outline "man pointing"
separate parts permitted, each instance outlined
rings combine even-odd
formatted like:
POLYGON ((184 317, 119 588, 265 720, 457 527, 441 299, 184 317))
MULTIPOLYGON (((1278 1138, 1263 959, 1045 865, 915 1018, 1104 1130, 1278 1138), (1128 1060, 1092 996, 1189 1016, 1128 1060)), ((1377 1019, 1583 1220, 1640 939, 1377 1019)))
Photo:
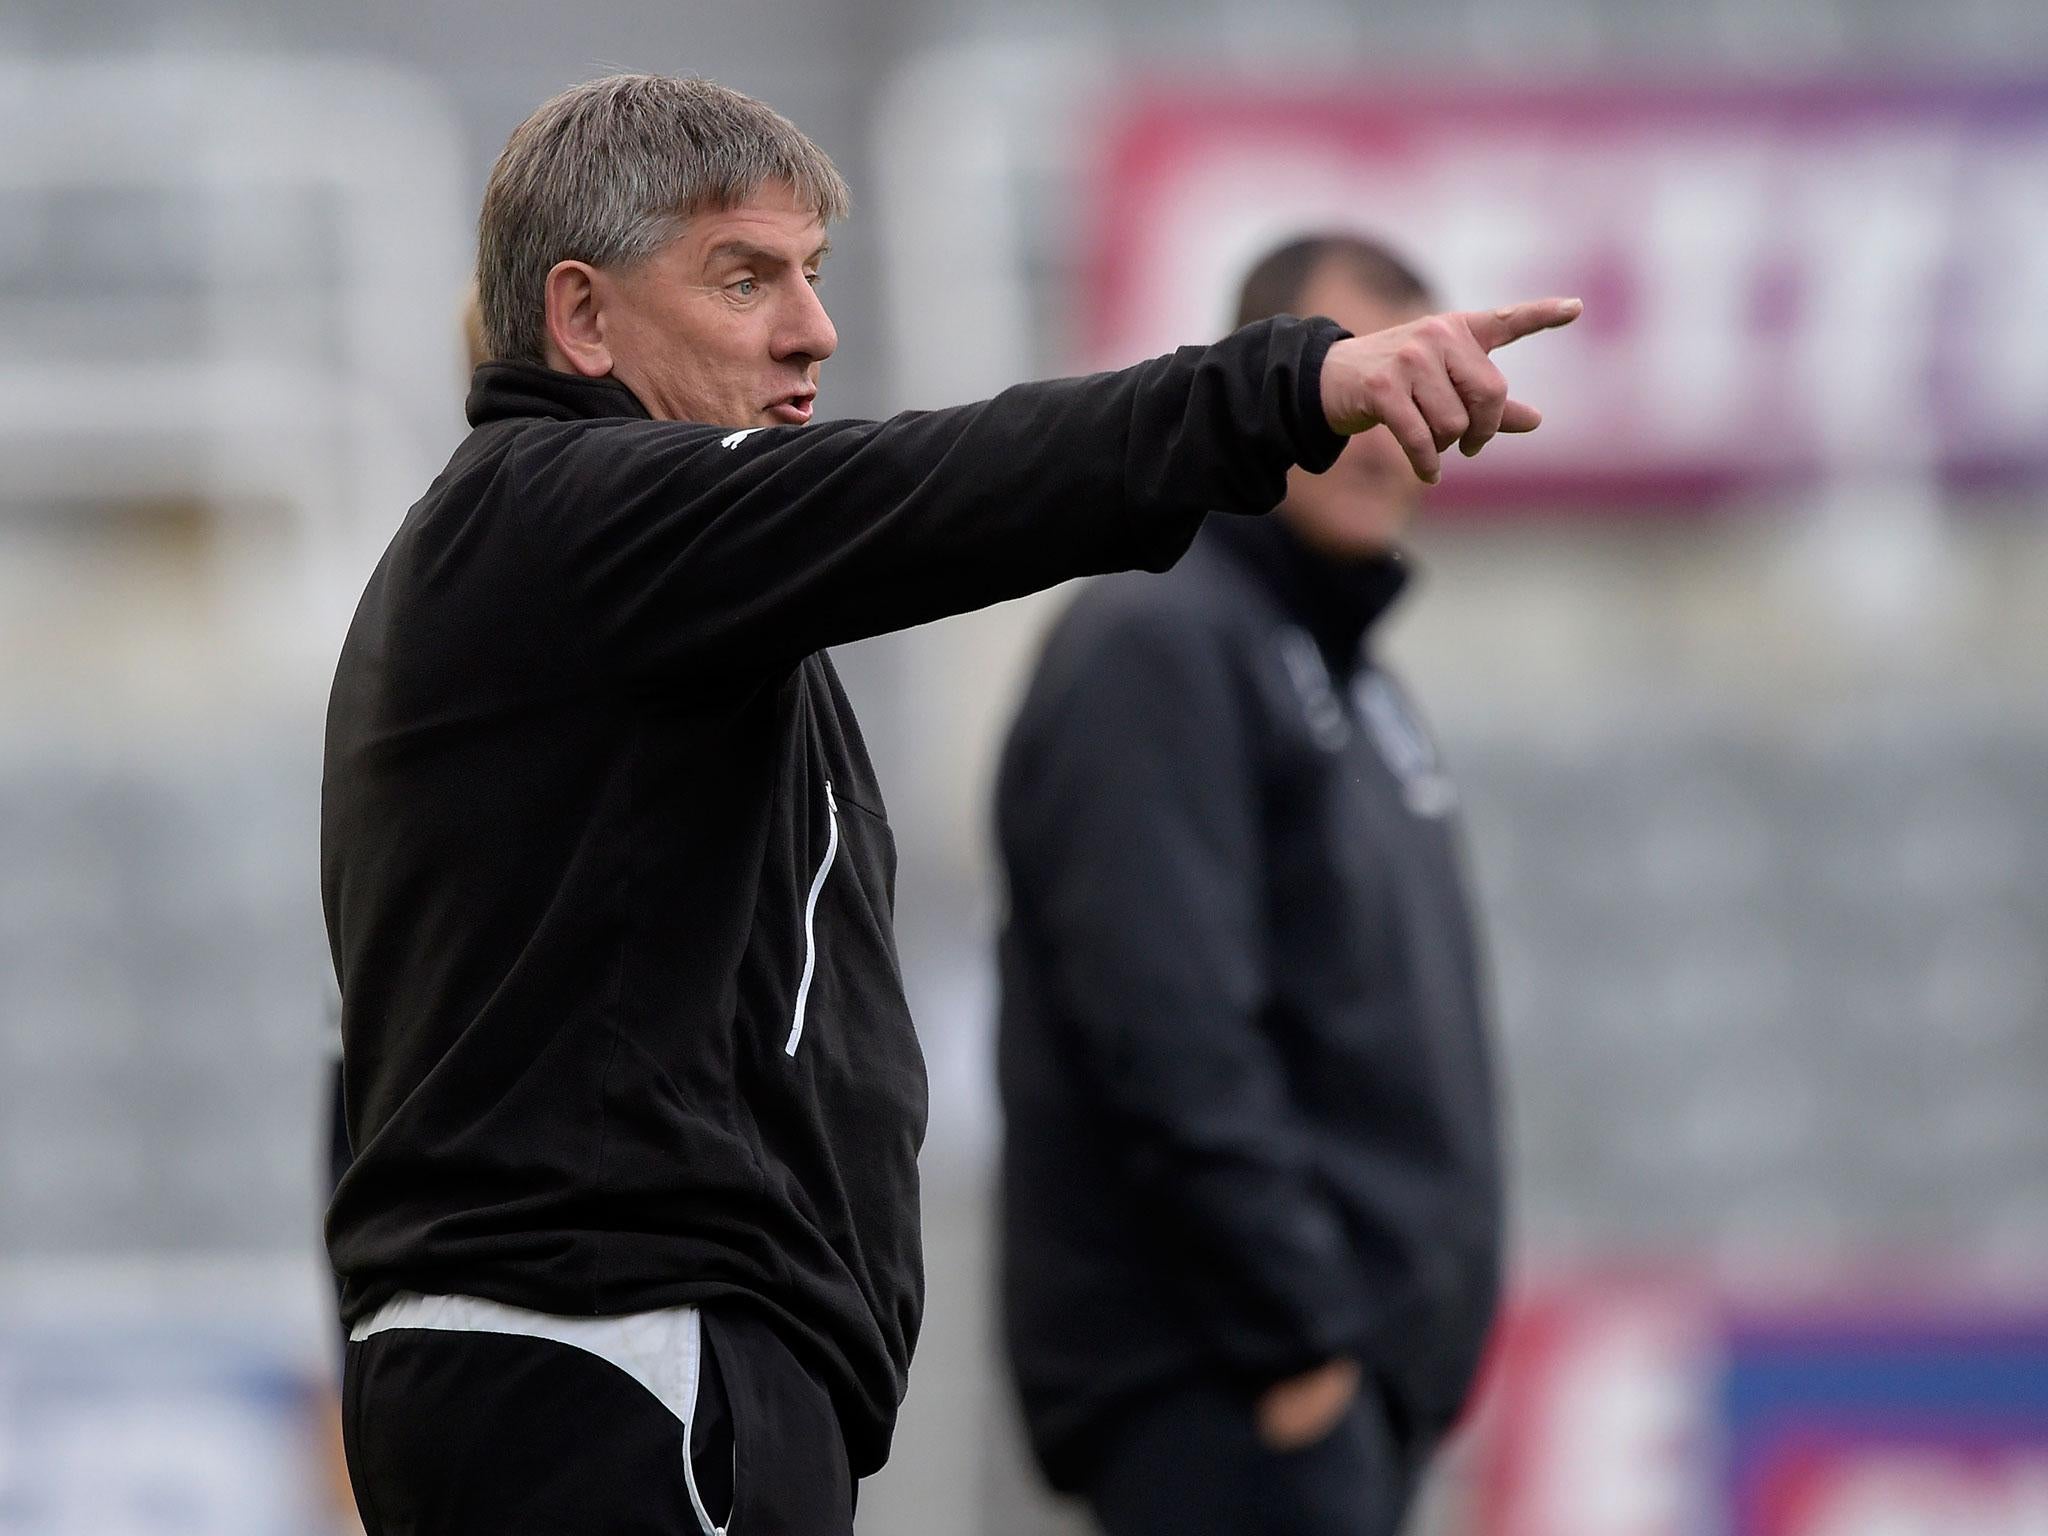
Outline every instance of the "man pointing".
POLYGON ((894 954, 892 845, 879 786, 825 647, 1010 598, 1084 573, 1172 564, 1211 510, 1262 513, 1280 498, 1289 466, 1327 467, 1349 434, 1386 421, 1423 470, 1446 448, 1530 427, 1484 350, 1577 313, 1559 300, 1351 338, 1329 322, 1280 319, 1110 375, 1019 386, 987 402, 884 420, 807 424, 835 332, 814 287, 847 191, 824 153, 761 103, 707 82, 620 75, 563 92, 516 130, 489 178, 480 222, 478 279, 489 352, 467 402, 473 432, 409 514, 370 581, 341 654, 330 704, 323 799, 323 899, 341 987, 351 1164, 327 1230, 351 1328, 345 1411, 352 1474, 368 1532, 848 1532, 855 1481, 884 1462, 922 1307, 916 1166, 927 1088, 894 954))

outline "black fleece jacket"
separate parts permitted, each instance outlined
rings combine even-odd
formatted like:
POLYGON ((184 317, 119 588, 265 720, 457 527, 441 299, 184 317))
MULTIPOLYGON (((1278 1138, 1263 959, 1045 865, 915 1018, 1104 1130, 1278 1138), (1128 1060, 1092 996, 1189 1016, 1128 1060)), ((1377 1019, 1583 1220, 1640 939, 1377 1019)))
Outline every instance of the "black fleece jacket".
POLYGON ((923 1304, 916 1159, 926 1120, 926 1076, 904 999, 892 931, 894 853, 879 786, 824 647, 978 607, 1086 573, 1171 564, 1211 507, 1260 513, 1279 500, 1290 463, 1326 468, 1341 447, 1319 410, 1320 367, 1337 327, 1282 319, 1110 375, 1023 385, 983 403, 889 419, 748 431, 652 420, 625 387, 509 364, 480 369, 467 408, 474 430, 404 522, 367 586, 340 657, 329 706, 322 813, 322 898, 341 988, 348 1127, 355 1157, 328 1214, 328 1244, 353 1320, 398 1290, 470 1294, 551 1313, 607 1315, 709 1300, 761 1309, 831 1384, 857 1475, 884 1461, 923 1304))
POLYGON ((1247 1394, 1341 1354, 1360 1359, 1396 1406, 1406 1434, 1429 1438, 1462 1402, 1495 1306, 1502 1208, 1481 967, 1459 863, 1451 784, 1418 717, 1364 640, 1406 577, 1398 559, 1343 569, 1309 555, 1279 522, 1217 519, 1167 577, 1099 582, 1056 625, 1007 746, 998 789, 999 836, 1011 901, 1002 950, 1000 1085, 1006 1126, 1001 1267, 1007 1340, 1036 1450, 1056 1485, 1079 1485, 1103 1426, 1137 1395, 1188 1380, 1224 1381, 1247 1394))

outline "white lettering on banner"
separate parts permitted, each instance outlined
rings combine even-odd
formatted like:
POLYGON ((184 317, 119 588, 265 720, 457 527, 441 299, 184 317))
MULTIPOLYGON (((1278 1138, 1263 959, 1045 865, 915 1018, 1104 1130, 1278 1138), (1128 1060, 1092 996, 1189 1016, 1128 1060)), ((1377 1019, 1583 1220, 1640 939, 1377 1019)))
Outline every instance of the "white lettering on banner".
POLYGON ((1954 1454, 1908 1448, 1845 1459, 1845 1466, 1823 1466, 1810 1473, 1799 1512, 1784 1527, 1790 1536, 2044 1536, 2048 1531, 2048 1463, 2036 1457, 2005 1463, 2002 1458, 1963 1459, 1954 1454))
POLYGON ((1518 395, 1542 406, 1548 424, 1531 439, 1459 469, 1467 483, 1550 475, 1585 483, 1671 477, 1721 487, 1771 476, 1938 472, 2048 479, 2048 92, 2048 87, 1982 98, 1956 93, 1813 88, 1663 96, 1627 92, 1493 102, 1484 96, 1410 98, 1364 111, 1345 103, 1280 107, 1225 95, 1150 101, 1109 137, 1094 273, 1091 365, 1125 361, 1210 332, 1248 262, 1282 237, 1332 226, 1380 233, 1418 258, 1454 305, 1486 304, 1547 293, 1583 293, 1589 308, 1580 324, 1502 358, 1518 395))

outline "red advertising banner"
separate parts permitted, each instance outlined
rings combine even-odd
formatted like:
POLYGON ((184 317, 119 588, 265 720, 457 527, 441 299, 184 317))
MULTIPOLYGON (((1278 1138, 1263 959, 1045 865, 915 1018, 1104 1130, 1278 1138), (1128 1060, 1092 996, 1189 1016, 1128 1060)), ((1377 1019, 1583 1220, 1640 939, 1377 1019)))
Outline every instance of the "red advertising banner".
POLYGON ((1242 271, 1268 247, 1305 231, 1340 228, 1377 234, 1411 255, 1455 307, 1554 293, 1583 294, 1588 312, 1570 331, 1524 344, 1502 359, 1518 393, 1546 410, 1544 430, 1445 475, 1453 501, 1701 502, 1802 482, 1911 478, 1931 485, 2048 484, 2048 83, 1989 87, 1809 83, 1720 89, 1601 85, 1536 89, 1421 88, 1360 82, 1320 96, 1194 85, 1133 91, 1109 106, 1098 136, 1082 290, 1084 363, 1104 367, 1222 330, 1242 271))

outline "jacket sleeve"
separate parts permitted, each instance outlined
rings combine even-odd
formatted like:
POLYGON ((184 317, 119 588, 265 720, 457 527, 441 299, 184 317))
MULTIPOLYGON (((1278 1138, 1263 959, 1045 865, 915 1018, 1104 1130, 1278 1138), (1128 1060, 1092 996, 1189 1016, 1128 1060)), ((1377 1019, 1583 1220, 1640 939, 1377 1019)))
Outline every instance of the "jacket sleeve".
POLYGON ((1327 469, 1343 446, 1320 411, 1321 360, 1341 331, 1329 322, 1281 318, 1114 373, 1021 385, 982 403, 870 421, 731 433, 693 424, 633 421, 539 433, 525 459, 515 447, 512 484, 542 543, 539 557, 568 637, 610 667, 653 675, 691 666, 791 662, 817 649, 963 612, 1098 571, 1170 565, 1186 548, 1207 509, 1262 513, 1280 500, 1291 464, 1327 469))
POLYGON ((1221 1363, 1251 1385, 1269 1384, 1355 1348, 1366 1327, 1364 1290, 1338 1217, 1318 1188, 1310 1148, 1260 1013, 1270 989, 1254 705, 1223 636, 1187 618, 1154 612, 1121 615, 1039 680, 1008 753, 996 811, 1016 924, 1076 1066, 1118 1152, 1134 1208, 1151 1224, 1162 1272, 1221 1363))

